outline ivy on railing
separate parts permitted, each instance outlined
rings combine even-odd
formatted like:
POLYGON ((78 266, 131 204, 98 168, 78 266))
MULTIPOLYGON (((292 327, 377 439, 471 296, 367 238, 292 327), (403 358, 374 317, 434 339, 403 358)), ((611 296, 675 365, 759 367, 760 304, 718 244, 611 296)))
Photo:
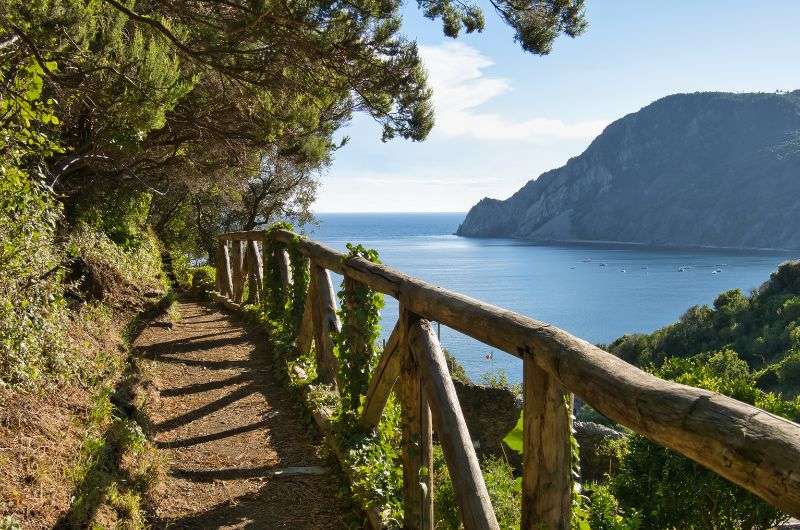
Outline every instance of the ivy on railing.
MULTIPOLYGON (((377 352, 375 345, 380 333, 380 312, 384 304, 383 294, 373 290, 361 283, 346 277, 342 283, 342 288, 338 293, 340 305, 341 332, 334 337, 339 364, 338 383, 344 406, 348 406, 354 412, 360 405, 361 397, 366 395, 371 370, 376 362, 377 352)), ((377 251, 347 243, 348 253, 344 260, 360 257, 374 263, 380 263, 377 251)))
POLYGON ((276 252, 286 249, 286 245, 272 236, 275 231, 281 229, 292 230, 292 225, 287 222, 279 222, 270 226, 265 233, 263 254, 265 258, 263 309, 270 321, 282 324, 285 322, 287 301, 286 292, 282 282, 280 267, 274 258, 276 252))

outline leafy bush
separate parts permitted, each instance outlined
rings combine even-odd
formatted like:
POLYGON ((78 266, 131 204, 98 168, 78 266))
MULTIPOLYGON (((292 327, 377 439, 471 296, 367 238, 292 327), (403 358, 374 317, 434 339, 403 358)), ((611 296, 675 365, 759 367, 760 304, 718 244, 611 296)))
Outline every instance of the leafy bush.
MULTIPOLYGON (((514 477, 513 469, 505 460, 495 457, 487 457, 481 463, 481 469, 500 528, 506 529, 519 528, 520 518, 521 480, 514 477)), ((434 483, 434 516, 436 520, 435 527, 439 529, 457 529, 461 528, 459 512, 454 490, 441 447, 435 444, 433 453, 434 483)))
POLYGON ((214 267, 208 265, 192 268, 191 271, 191 286, 194 291, 199 292, 206 292, 214 290, 216 281, 216 271, 214 267))
MULTIPOLYGON (((64 356, 65 313, 60 282, 60 254, 55 244, 55 226, 62 213, 51 192, 43 183, 43 175, 36 169, 40 161, 62 149, 50 139, 50 129, 58 125, 58 120, 51 112, 53 100, 42 101, 44 71, 39 63, 31 58, 18 64, 0 61, 0 79, 7 90, 0 99, 0 171, 0 386, 13 385, 31 386, 45 374, 65 371, 66 367, 64 356)), ((48 61, 47 68, 55 72, 56 64, 48 61)))
POLYGON ((3 235, 0 244, 0 385, 31 385, 40 380, 44 374, 66 371, 64 337, 67 318, 63 300, 59 265, 61 258, 54 241, 55 223, 60 211, 47 190, 32 181, 23 174, 7 172, 0 176, 0 231, 3 235))
MULTIPOLYGON (((781 513, 757 497, 678 453, 662 447, 637 434, 632 434, 619 444, 619 470, 611 479, 611 489, 626 510, 635 510, 642 514, 642 528, 649 529, 671 528, 733 528, 745 529, 770 528, 785 517, 781 513)), ((744 360, 731 348, 687 358, 667 358, 655 375, 685 384, 725 394, 777 414, 791 418, 798 413, 800 401, 790 402, 773 393, 767 393, 756 387, 756 378, 744 360)))
POLYGON ((517 395, 522 395, 522 387, 521 383, 510 383, 507 372, 502 369, 498 369, 493 371, 483 373, 479 380, 481 385, 493 388, 505 389, 510 391, 517 395))
POLYGON ((160 253, 160 245, 154 234, 149 231, 144 232, 136 245, 125 248, 117 244, 102 232, 86 224, 80 224, 70 237, 67 248, 70 255, 74 257, 78 256, 90 263, 98 264, 111 271, 125 283, 140 290, 166 287, 165 279, 163 274, 160 253))
POLYGON ((601 484, 589 484, 584 490, 585 494, 582 498, 582 510, 585 514, 585 522, 591 530, 635 530, 641 527, 641 516, 635 510, 627 514, 622 511, 616 498, 608 486, 601 484))
POLYGON ((775 509, 758 498, 679 454, 651 442, 641 435, 635 434, 627 438, 623 451, 619 469, 611 482, 613 492, 627 510, 637 510, 642 513, 642 529, 680 528, 713 529, 762 529, 771 528, 784 517, 775 509))

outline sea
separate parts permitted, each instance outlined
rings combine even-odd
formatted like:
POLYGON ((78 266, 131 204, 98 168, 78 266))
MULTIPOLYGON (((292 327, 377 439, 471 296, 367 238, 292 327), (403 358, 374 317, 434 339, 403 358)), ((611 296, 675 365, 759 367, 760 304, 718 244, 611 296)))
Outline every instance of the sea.
MULTIPOLYGON (((719 293, 736 287, 747 293, 763 284, 781 262, 798 257, 799 253, 713 249, 655 248, 636 245, 604 244, 542 244, 511 239, 480 239, 459 237, 454 234, 465 213, 369 213, 347 214, 319 213, 316 225, 306 225, 303 233, 338 250, 344 250, 347 242, 358 243, 377 250, 383 263, 429 282, 557 326, 592 343, 605 344, 627 333, 651 332, 675 321, 690 307, 697 304, 711 304, 719 293)), ((441 325, 441 343, 459 360, 473 380, 479 381, 502 370, 513 383, 521 381, 522 365, 519 359, 441 325)), ((382 315, 382 340, 388 336, 398 317, 398 302, 387 296, 382 315)), ((335 287, 338 291, 341 278, 334 274, 335 287)))

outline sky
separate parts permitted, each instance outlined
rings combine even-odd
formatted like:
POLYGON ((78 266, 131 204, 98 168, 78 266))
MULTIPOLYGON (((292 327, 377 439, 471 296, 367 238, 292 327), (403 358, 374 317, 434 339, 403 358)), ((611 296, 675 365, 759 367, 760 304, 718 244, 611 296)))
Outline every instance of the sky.
POLYGON ((358 114, 338 135, 350 137, 350 143, 336 153, 332 166, 323 173, 314 212, 464 212, 483 197, 506 199, 526 182, 580 154, 607 124, 669 94, 702 91, 760 92, 800 89, 800 0, 672 0, 665 2, 634 0, 586 0, 589 29, 579 38, 558 37, 551 54, 543 57, 526 53, 513 40, 513 32, 501 22, 490 6, 483 5, 487 26, 483 33, 450 38, 443 36, 440 22, 422 18, 414 0, 405 1, 403 34, 417 41, 434 94, 436 125, 424 143, 395 139, 385 143, 380 141, 381 129, 371 118, 358 114))

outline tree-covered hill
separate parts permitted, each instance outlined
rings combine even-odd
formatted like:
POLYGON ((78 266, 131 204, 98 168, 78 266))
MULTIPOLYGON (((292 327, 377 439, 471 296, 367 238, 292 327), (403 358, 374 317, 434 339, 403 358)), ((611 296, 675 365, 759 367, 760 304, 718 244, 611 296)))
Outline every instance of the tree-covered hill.
MULTIPOLYGON (((725 358, 743 360, 742 367, 761 390, 781 393, 784 398, 793 399, 800 393, 800 262, 795 261, 782 264, 766 283, 748 296, 737 289, 721 293, 711 306, 693 306, 675 323, 649 334, 625 335, 607 346, 609 350, 627 361, 642 367, 651 367, 670 379, 680 379, 681 374, 695 371, 714 370, 712 359, 722 351, 725 358)), ((680 380, 690 385, 694 382, 680 380)))
POLYGON ((800 235, 795 228, 800 222, 800 205, 795 199, 800 193, 800 90, 791 93, 771 94, 694 93, 667 96, 610 124, 581 155, 569 160, 563 167, 551 170, 532 180, 507 200, 484 199, 472 208, 457 233, 469 237, 511 237, 542 241, 614 241, 661 245, 710 246, 760 248, 800 248, 800 235))

